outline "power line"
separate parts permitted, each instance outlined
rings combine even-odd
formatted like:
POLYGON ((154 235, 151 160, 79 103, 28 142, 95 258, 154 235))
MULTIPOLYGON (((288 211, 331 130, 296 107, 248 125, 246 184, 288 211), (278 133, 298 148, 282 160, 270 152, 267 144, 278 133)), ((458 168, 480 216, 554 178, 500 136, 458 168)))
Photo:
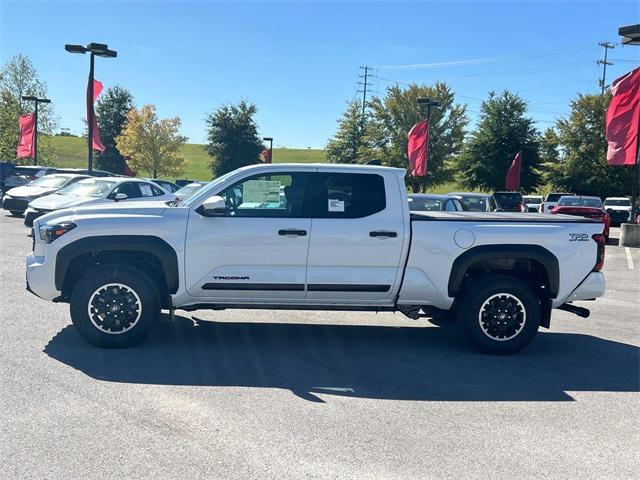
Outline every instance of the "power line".
POLYGON ((603 65, 602 78, 600 82, 601 94, 605 94, 606 82, 606 74, 607 66, 614 66, 613 62, 607 61, 608 50, 616 47, 613 43, 605 42, 601 42, 597 44, 604 48, 604 60, 597 60, 597 64, 603 65))

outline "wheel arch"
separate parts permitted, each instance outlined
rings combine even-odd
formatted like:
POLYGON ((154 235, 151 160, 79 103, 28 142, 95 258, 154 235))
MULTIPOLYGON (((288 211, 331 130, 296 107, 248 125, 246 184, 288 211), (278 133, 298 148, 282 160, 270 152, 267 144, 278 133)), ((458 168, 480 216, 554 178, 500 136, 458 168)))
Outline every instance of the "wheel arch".
POLYGON ((536 279, 542 281, 548 289, 548 298, 554 298, 558 295, 560 278, 559 271, 559 263, 557 257, 547 249, 539 245, 519 244, 508 244, 506 245, 482 245, 470 248, 455 259, 452 266, 448 284, 448 293, 450 297, 456 297, 461 290, 466 280, 471 276, 481 276, 485 273, 510 273, 517 272, 536 279))
MULTIPOLYGON (((62 292, 63 298, 68 298, 75 282, 89 268, 94 265, 122 262, 145 270, 149 272, 165 297, 177 291, 179 286, 179 277, 177 253, 168 243, 159 237, 136 235, 110 235, 83 238, 71 243, 60 250, 56 257, 55 281, 56 289, 62 292)), ((163 298, 163 304, 167 304, 167 298, 163 298)))

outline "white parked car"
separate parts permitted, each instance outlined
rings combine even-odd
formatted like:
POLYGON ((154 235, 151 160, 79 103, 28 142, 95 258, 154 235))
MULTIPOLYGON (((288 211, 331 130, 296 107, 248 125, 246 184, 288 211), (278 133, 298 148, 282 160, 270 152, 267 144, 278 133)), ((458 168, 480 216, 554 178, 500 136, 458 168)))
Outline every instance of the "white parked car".
POLYGON ((44 196, 49 195, 75 182, 87 178, 91 178, 86 175, 68 174, 59 174, 58 173, 41 176, 27 184, 7 190, 4 194, 2 201, 2 206, 5 210, 9 210, 12 215, 22 215, 25 211, 31 201, 44 196))
POLYGON ((559 200, 564 196, 576 196, 572 193, 563 193, 553 192, 548 194, 540 206, 540 213, 550 213, 551 209, 556 206, 559 200))
POLYGON ((42 197, 30 202, 25 214, 25 226, 32 226, 34 219, 53 211, 90 205, 118 202, 124 201, 129 202, 136 202, 148 200, 167 201, 175 201, 176 197, 159 186, 148 181, 121 177, 91 177, 79 181, 65 187, 50 195, 42 197))
POLYGON ((538 195, 523 195, 523 201, 527 208, 528 212, 539 212, 541 204, 543 203, 543 197, 538 195))
POLYGON ((540 327, 549 327, 553 307, 588 317, 588 310, 571 302, 603 296, 605 285, 603 272, 605 241, 602 223, 574 216, 515 213, 440 212, 410 212, 404 178, 406 170, 377 166, 290 164, 263 164, 245 167, 219 177, 182 202, 126 203, 81 207, 50 213, 35 221, 33 247, 26 260, 28 290, 46 300, 70 303, 71 319, 83 338, 104 348, 130 346, 143 340, 154 328, 162 308, 188 310, 237 308, 398 311, 414 319, 424 315, 448 311, 456 315, 468 339, 483 351, 509 354, 527 346, 540 327))
POLYGON ((630 222, 632 206, 631 199, 627 197, 607 197, 604 202, 604 208, 610 216, 611 222, 613 224, 619 224, 627 222, 630 222))

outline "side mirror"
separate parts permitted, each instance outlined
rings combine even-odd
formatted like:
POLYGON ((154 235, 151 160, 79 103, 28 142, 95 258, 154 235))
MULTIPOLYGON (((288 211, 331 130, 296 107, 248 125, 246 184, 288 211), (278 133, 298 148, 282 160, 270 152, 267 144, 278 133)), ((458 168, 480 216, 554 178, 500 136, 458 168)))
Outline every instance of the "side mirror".
POLYGON ((215 195, 207 198, 198 210, 202 215, 207 216, 221 216, 225 214, 227 210, 226 203, 222 197, 215 195))
POLYGON ((129 197, 124 193, 117 193, 114 198, 114 199, 116 202, 127 199, 129 197))

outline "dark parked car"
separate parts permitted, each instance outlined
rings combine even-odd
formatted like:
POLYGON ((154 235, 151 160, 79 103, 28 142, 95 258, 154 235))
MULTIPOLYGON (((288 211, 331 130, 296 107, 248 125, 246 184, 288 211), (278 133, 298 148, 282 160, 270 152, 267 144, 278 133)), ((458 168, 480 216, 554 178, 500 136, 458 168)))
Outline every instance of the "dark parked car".
POLYGON ((498 207, 501 211, 512 212, 524 212, 528 211, 524 203, 522 194, 518 192, 512 192, 501 191, 499 192, 495 192, 493 195, 498 205, 498 207))
POLYGON ((456 197, 444 195, 418 194, 408 194, 410 211, 465 211, 464 207, 460 199, 456 197))

